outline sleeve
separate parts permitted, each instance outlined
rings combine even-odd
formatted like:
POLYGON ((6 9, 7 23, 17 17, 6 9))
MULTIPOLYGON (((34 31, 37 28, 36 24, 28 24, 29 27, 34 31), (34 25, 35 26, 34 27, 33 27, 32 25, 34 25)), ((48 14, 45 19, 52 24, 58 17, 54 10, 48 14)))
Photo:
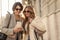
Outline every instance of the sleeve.
POLYGON ((41 21, 40 17, 37 16, 31 23, 30 25, 34 27, 36 31, 41 32, 45 32, 46 31, 44 23, 41 21))
POLYGON ((9 22, 10 14, 7 14, 5 20, 3 21, 2 28, 0 29, 2 33, 5 33, 7 35, 13 35, 13 29, 9 28, 7 28, 8 22, 9 22))

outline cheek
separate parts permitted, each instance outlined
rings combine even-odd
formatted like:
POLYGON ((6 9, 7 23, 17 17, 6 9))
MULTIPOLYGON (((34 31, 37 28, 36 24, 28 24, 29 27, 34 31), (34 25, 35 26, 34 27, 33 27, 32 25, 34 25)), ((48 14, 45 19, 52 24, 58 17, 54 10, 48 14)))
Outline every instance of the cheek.
POLYGON ((20 14, 21 12, 19 10, 19 12, 15 10, 14 13, 16 14, 20 14))
POLYGON ((15 11, 14 9, 14 13, 17 13, 16 9, 15 11))
POLYGON ((24 14, 28 17, 31 15, 29 14, 24 14))

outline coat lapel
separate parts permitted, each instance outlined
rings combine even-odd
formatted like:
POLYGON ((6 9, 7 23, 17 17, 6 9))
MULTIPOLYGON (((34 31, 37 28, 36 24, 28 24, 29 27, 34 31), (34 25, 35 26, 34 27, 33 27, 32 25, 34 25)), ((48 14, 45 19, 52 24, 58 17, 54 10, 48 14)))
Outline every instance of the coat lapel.
POLYGON ((11 14, 11 18, 9 28, 13 28, 16 24, 16 20, 14 14, 11 14))

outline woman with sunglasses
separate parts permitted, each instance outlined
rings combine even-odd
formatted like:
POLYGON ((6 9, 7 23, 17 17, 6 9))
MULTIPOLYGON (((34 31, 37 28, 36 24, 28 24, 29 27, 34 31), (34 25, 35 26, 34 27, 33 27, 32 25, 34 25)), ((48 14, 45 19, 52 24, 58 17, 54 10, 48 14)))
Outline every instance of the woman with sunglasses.
POLYGON ((23 7, 21 3, 19 2, 15 2, 12 8, 13 12, 14 13, 10 15, 8 14, 7 13, 6 18, 3 24, 1 25, 3 25, 1 31, 1 32, 6 34, 7 35, 7 39, 5 40, 20 40, 21 39, 20 32, 24 29, 21 27, 22 19, 19 14, 20 14, 23 9, 23 7), (7 27, 9 19, 10 19, 10 22, 8 28, 7 27), (10 18, 11 15, 11 20, 10 18))
POLYGON ((25 17, 25 19, 22 25, 24 29, 24 34, 23 32, 24 35, 23 40, 41 40, 39 39, 40 35, 41 35, 46 31, 45 28, 44 24, 41 22, 39 18, 41 17, 35 17, 35 14, 33 8, 30 6, 26 6, 23 12, 23 13, 25 17), (36 19, 37 19, 38 20, 36 20, 36 19), (36 22, 37 21, 37 24, 36 22), (38 21, 39 21, 39 22, 38 23, 38 21), (40 27, 40 25, 41 25, 41 26, 40 27))

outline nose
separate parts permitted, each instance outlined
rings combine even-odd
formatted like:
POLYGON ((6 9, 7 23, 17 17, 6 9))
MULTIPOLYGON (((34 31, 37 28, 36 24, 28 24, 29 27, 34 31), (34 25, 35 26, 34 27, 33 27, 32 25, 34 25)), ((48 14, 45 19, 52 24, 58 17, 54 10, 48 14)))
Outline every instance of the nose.
POLYGON ((16 10, 19 12, 20 12, 20 10, 16 10))

